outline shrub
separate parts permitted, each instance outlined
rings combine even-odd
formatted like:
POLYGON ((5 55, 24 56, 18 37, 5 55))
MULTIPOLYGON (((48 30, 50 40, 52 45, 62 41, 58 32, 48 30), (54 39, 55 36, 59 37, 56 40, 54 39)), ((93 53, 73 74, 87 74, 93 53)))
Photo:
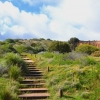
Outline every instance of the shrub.
POLYGON ((89 55, 94 52, 98 50, 99 49, 94 46, 86 44, 81 44, 83 45, 78 45, 80 46, 76 47, 76 52, 79 52, 89 54, 89 55))
POLYGON ((0 52, 1 54, 9 52, 15 52, 17 51, 13 48, 11 44, 3 44, 5 45, 1 45, 0 48, 0 52))
POLYGON ((19 53, 26 52, 27 50, 25 46, 23 45, 18 45, 14 46, 15 50, 19 53))
POLYGON ((7 39, 3 42, 10 43, 14 43, 16 42, 12 39, 7 39))
POLYGON ((0 100, 18 100, 18 99, 17 95, 15 91, 17 88, 16 86, 12 86, 14 85, 12 81, 11 83, 9 83, 3 88, 2 89, 0 92, 0 100))
POLYGON ((19 53, 27 52, 28 53, 30 51, 34 52, 33 48, 30 46, 25 45, 21 44, 22 45, 16 45, 14 46, 15 50, 19 53))
POLYGON ((64 55, 64 60, 75 60, 80 59, 88 55, 86 55, 86 54, 74 52, 69 53, 64 55))
POLYGON ((71 50, 69 44, 66 42, 53 41, 49 47, 49 51, 57 51, 61 53, 64 53, 72 51, 71 50))
POLYGON ((54 54, 52 53, 47 52, 42 55, 46 58, 53 58, 54 56, 54 54))
POLYGON ((100 57, 100 51, 96 51, 91 54, 91 55, 95 57, 100 57))
POLYGON ((10 78, 14 79, 15 80, 16 80, 20 77, 21 73, 21 69, 17 66, 10 66, 9 70, 9 74, 10 78))
POLYGON ((13 65, 16 65, 21 68, 22 72, 26 72, 27 74, 28 70, 26 64, 21 58, 19 55, 13 53, 10 53, 6 54, 6 58, 5 56, 7 66, 9 67, 13 65))
POLYGON ((86 65, 84 66, 89 65, 95 65, 97 63, 95 59, 88 57, 86 57, 82 59, 81 60, 82 65, 86 65))
POLYGON ((4 66, 0 64, 0 75, 2 75, 7 72, 7 67, 4 66))

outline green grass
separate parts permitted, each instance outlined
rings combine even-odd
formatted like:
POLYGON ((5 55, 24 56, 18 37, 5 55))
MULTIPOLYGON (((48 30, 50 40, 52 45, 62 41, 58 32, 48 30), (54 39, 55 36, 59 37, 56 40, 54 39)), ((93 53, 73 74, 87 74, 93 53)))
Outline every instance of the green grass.
POLYGON ((84 55, 80 57, 79 55, 74 53, 75 54, 73 58, 72 54, 68 54, 62 55, 64 54, 49 53, 51 54, 48 53, 44 54, 38 54, 37 56, 33 55, 27 55, 30 57, 34 60, 35 60, 38 65, 44 72, 44 77, 47 81, 46 82, 49 89, 51 95, 50 99, 53 100, 99 100, 100 98, 100 64, 99 62, 100 60, 96 61, 100 58, 96 58, 96 59, 90 56, 84 56, 84 55), (63 97, 61 98, 59 98, 59 89, 63 89, 63 97), (48 66, 49 68, 49 73, 48 70, 48 66), (48 56, 49 55, 51 56, 48 56), (76 56, 77 55, 79 56, 76 56))
POLYGON ((18 81, 22 80, 21 76, 24 70, 24 72, 27 72, 28 71, 26 67, 26 65, 24 61, 22 60, 20 56, 13 53, 8 53, 2 57, 0 57, 0 100, 19 100, 17 95, 18 91, 17 91, 20 86, 19 82, 18 81))
POLYGON ((6 78, 0 77, 0 100, 18 100, 17 93, 17 89, 19 85, 19 83, 10 79, 6 78))
POLYGON ((9 75, 11 79, 18 80, 18 79, 21 75, 21 69, 17 66, 10 66, 9 71, 9 75))
POLYGON ((27 67, 25 63, 19 55, 12 53, 7 53, 5 57, 7 67, 9 67, 13 65, 17 65, 20 69, 21 67, 22 72, 23 72, 27 73, 28 71, 27 67))

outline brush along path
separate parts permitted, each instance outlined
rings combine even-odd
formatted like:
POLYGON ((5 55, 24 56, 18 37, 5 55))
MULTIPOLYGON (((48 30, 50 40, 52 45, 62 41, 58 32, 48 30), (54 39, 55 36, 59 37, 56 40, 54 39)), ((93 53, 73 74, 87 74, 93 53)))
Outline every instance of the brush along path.
POLYGON ((30 60, 31 59, 24 57, 26 56, 22 56, 23 59, 26 63, 29 70, 29 73, 22 77, 25 79, 21 81, 21 88, 19 89, 19 93, 18 97, 23 100, 42 100, 47 99, 50 95, 48 92, 48 90, 45 85, 45 80, 43 79, 43 75, 41 70, 36 68, 35 63, 34 65, 34 61, 30 60))

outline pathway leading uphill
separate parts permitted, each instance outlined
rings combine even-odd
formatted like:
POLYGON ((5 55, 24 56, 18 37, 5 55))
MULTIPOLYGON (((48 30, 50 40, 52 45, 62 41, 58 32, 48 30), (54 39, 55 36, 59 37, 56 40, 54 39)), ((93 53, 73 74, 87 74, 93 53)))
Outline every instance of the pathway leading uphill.
POLYGON ((22 57, 23 59, 26 63, 29 70, 29 73, 22 77, 24 77, 24 80, 21 81, 21 87, 23 87, 19 89, 19 93, 18 97, 23 100, 42 100, 49 99, 47 98, 51 95, 48 93, 48 90, 45 85, 45 79, 43 79, 43 76, 42 71, 35 66, 34 61, 33 61, 25 56, 24 54, 22 57))

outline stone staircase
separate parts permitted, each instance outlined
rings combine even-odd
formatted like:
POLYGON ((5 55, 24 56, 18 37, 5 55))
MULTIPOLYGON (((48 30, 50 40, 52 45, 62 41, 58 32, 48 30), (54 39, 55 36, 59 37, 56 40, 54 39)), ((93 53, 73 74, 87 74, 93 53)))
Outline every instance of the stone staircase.
POLYGON ((25 56, 22 56, 23 59, 26 63, 29 70, 29 73, 23 76, 23 80, 19 83, 21 83, 21 88, 17 91, 19 91, 18 97, 22 100, 44 100, 49 98, 50 94, 48 93, 48 89, 46 87, 45 83, 45 79, 43 79, 43 72, 35 66, 34 61, 31 60, 25 56))

